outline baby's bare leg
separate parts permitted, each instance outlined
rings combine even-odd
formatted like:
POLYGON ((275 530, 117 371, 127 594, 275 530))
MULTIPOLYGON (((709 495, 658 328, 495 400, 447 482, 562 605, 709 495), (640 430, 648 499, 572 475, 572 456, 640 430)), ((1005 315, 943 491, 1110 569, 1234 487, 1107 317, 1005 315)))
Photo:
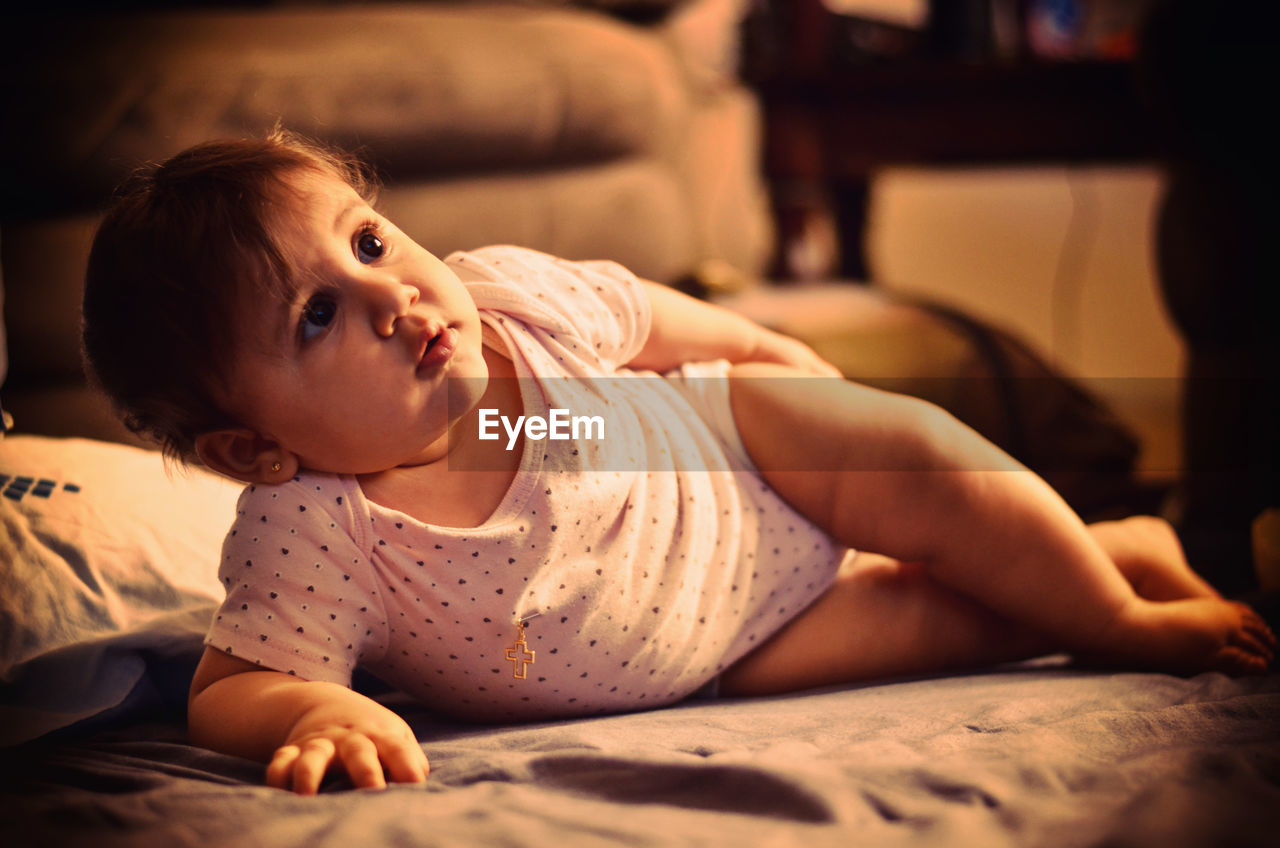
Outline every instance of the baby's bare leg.
POLYGON ((1053 644, 1041 634, 1001 616, 930 578, 921 566, 861 551, 820 599, 759 648, 721 675, 721 691, 727 695, 764 695, 861 680, 880 679, 991 665, 1050 653, 1053 644))
POLYGON ((920 564, 932 580, 992 611, 997 616, 1043 633, 1058 647, 1135 664, 1248 671, 1264 668, 1274 644, 1269 632, 1253 612, 1212 596, 1159 604, 1140 597, 1074 513, 1043 481, 951 417, 922 402, 839 381, 804 378, 780 366, 752 364, 734 368, 731 398, 736 422, 746 447, 769 483, 797 509, 848 546, 920 564))
POLYGON ((1172 526, 1165 520, 1152 516, 1136 516, 1126 519, 1089 524, 1088 530, 1132 586, 1138 595, 1149 600, 1175 600, 1198 597, 1217 598, 1221 595, 1193 570, 1187 561, 1180 542, 1172 526))

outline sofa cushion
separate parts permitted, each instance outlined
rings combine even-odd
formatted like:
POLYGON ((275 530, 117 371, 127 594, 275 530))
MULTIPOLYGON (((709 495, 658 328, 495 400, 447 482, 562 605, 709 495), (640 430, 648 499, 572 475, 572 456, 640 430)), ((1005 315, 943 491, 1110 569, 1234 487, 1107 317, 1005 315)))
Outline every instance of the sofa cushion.
POLYGON ((666 44, 657 32, 596 13, 510 6, 495 15, 493 5, 388 5, 158 14, 65 25, 50 43, 35 32, 17 59, 27 66, 23 77, 5 79, 6 112, 29 115, 28 132, 4 134, 6 210, 77 197, 92 205, 108 194, 135 163, 163 158, 208 138, 260 133, 278 121, 293 130, 373 153, 376 165, 389 181, 502 166, 516 169, 611 158, 675 145, 687 117, 686 86, 666 44))
POLYGON ((399 183, 384 190, 377 206, 412 238, 440 257, 458 249, 471 249, 491 243, 508 243, 537 249, 571 259, 612 259, 643 277, 664 281, 678 275, 696 261, 696 235, 681 185, 671 167, 645 157, 534 174, 500 174, 436 181, 399 183))

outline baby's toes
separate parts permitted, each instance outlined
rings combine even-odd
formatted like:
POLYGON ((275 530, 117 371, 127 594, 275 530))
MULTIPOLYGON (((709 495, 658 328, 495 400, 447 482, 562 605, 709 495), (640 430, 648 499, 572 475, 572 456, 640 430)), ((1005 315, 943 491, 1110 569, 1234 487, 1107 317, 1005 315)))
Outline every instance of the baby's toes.
POLYGON ((1273 631, 1262 616, 1251 607, 1245 604, 1234 602, 1240 612, 1242 628, 1247 631, 1270 648, 1274 650, 1277 644, 1277 640, 1273 631))
POLYGON ((1232 630, 1227 637, 1229 646, 1243 650, 1261 658, 1268 666, 1274 658, 1276 644, 1274 635, 1261 618, 1247 608, 1242 616, 1240 627, 1232 630))
POLYGON ((1228 648, 1244 652, 1261 660, 1264 664, 1269 665, 1274 658, 1274 650, 1252 634, 1244 630, 1232 635, 1228 648))
POLYGON ((1217 670, 1232 676, 1255 675, 1266 674, 1271 661, 1257 654, 1240 647, 1230 645, 1225 647, 1219 652, 1216 665, 1217 670))
POLYGON ((1273 630, 1262 617, 1252 610, 1247 625, 1251 631, 1256 633, 1268 646, 1274 650, 1277 645, 1277 639, 1273 630))

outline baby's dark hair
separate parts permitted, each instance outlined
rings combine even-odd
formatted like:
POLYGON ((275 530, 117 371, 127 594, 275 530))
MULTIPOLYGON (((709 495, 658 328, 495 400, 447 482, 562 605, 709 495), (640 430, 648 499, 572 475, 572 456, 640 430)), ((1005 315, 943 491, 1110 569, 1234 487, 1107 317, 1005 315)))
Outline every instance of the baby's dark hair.
POLYGON ((236 332, 233 315, 238 299, 249 291, 288 292, 292 274, 273 222, 291 190, 289 178, 307 169, 337 176, 371 203, 376 187, 367 169, 356 159, 279 129, 262 138, 212 141, 189 148, 162 163, 141 168, 122 185, 95 237, 88 262, 82 311, 82 343, 87 372, 111 398, 124 423, 132 431, 159 444, 169 458, 194 462, 196 436, 238 424, 217 401, 226 388, 236 332))

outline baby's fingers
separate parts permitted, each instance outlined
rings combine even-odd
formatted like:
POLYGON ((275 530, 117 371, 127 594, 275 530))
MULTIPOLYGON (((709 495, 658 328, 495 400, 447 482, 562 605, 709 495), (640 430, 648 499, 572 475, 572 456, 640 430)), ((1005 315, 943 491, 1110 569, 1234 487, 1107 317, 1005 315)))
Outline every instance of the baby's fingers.
POLYGON ((400 783, 421 783, 426 781, 429 768, 427 757, 415 738, 378 739, 378 748, 387 773, 392 781, 400 783))
POLYGON ((277 750, 267 768, 266 781, 269 786, 282 789, 291 789, 301 795, 313 795, 317 793, 321 782, 336 754, 336 745, 325 737, 316 737, 297 744, 284 745, 277 750))
POLYGON ((277 749, 267 768, 266 781, 269 786, 293 791, 302 795, 316 795, 325 774, 334 766, 340 766, 357 789, 384 789, 387 785, 387 778, 400 783, 425 783, 428 768, 427 759, 416 739, 406 726, 403 732, 363 732, 349 728, 333 729, 300 739, 277 749))
POLYGON ((379 758, 378 748, 368 736, 360 733, 351 733, 341 740, 338 747, 339 759, 353 785, 358 788, 385 789, 386 783, 382 763, 379 758))
POLYGON ((296 745, 285 745, 276 750, 266 769, 266 782, 268 786, 280 789, 290 789, 292 769, 302 750, 296 745))

